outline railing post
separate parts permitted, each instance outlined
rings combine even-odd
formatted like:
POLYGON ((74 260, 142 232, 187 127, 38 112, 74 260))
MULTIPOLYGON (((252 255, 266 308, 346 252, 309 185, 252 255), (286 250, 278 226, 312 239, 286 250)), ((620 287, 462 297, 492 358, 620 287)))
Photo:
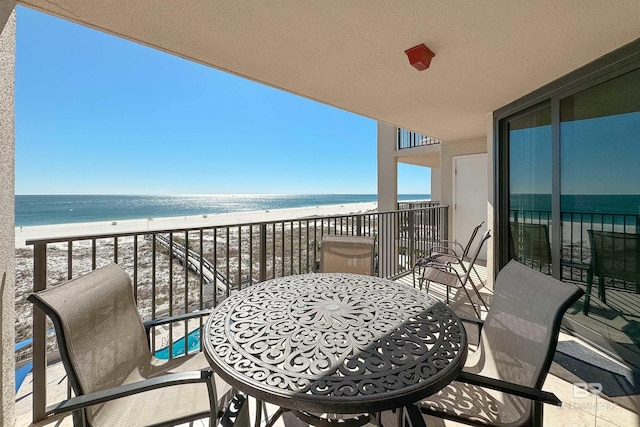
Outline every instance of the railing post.
MULTIPOLYGON (((33 423, 35 424, 45 419, 46 403, 46 386, 47 344, 46 323, 45 314, 40 310, 34 307, 33 310, 33 385, 32 390, 33 394, 32 407, 32 411, 33 423)), ((47 243, 36 243, 34 247, 34 284, 33 291, 36 292, 46 289, 46 278, 47 274, 46 269, 47 247, 47 243)))
POLYGON ((259 281, 262 282, 266 280, 267 253, 267 226, 265 222, 260 225, 260 250, 259 273, 259 281))
POLYGON ((356 230, 357 236, 361 236, 363 235, 362 222, 362 217, 363 216, 359 215, 357 216, 356 217, 356 230))
POLYGON ((408 217, 408 231, 407 229, 408 249, 409 253, 408 256, 409 261, 408 266, 413 266, 415 262, 415 216, 416 212, 410 210, 407 211, 408 217))
POLYGON ((448 206, 445 206, 442 210, 442 232, 443 236, 438 239, 440 240, 448 240, 449 238, 448 223, 448 206))
POLYGON ((398 229, 398 211, 383 213, 378 213, 379 222, 378 235, 379 248, 378 257, 378 277, 390 277, 397 273, 398 269, 398 229))

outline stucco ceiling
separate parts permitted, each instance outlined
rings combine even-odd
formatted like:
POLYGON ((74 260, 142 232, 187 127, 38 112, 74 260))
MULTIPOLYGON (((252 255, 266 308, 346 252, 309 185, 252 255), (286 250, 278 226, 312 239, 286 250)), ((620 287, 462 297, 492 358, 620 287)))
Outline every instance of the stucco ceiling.
POLYGON ((490 112, 611 51, 640 37, 640 0, 543 0, 529 1, 495 0, 472 1, 416 0, 221 1, 190 0, 172 1, 150 0, 25 0, 17 3, 189 59, 362 115, 449 141, 485 135, 490 112), (427 71, 418 71, 410 66, 403 51, 422 42, 437 54, 427 71))

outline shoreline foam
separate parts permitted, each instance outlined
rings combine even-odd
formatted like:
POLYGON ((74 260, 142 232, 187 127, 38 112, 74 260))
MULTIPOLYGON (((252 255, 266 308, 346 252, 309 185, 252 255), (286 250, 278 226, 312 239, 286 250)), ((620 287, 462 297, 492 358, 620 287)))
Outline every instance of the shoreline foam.
POLYGON ((327 216, 356 213, 362 213, 377 209, 377 202, 360 202, 331 205, 326 205, 253 211, 238 211, 234 212, 172 217, 143 218, 139 219, 89 222, 15 227, 15 248, 27 248, 26 241, 32 240, 86 235, 152 231, 227 225, 295 219, 312 216, 327 216))

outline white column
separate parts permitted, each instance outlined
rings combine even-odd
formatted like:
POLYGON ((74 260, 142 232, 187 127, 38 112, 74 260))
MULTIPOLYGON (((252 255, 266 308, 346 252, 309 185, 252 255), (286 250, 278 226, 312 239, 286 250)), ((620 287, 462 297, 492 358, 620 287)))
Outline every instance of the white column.
POLYGON ((442 196, 441 187, 441 168, 431 168, 431 188, 430 192, 432 201, 441 201, 442 196))
POLYGON ((495 188, 495 180, 498 178, 495 176, 494 139, 494 119, 492 113, 487 116, 487 135, 486 139, 487 149, 487 159, 488 169, 487 173, 488 179, 487 223, 487 227, 492 230, 492 238, 487 241, 487 287, 493 289, 495 273, 495 248, 498 247, 497 240, 496 231, 494 227, 496 199, 495 188))
MULTIPOLYGON (((395 157, 397 128, 378 121, 377 141, 378 145, 378 212, 387 212, 397 210, 397 162, 395 157)), ((385 277, 397 271, 398 257, 396 248, 397 228, 395 222, 390 217, 381 222, 378 235, 379 251, 379 276, 385 277)))
POLYGON ((396 142, 397 128, 380 122, 378 122, 377 131, 377 155, 378 175, 377 179, 378 187, 378 212, 392 211, 397 209, 397 163, 395 155, 396 153, 396 142))
POLYGON ((2 0, 0 4, 0 282, 3 286, 0 313, 0 328, 2 332, 2 344, 0 348, 0 383, 2 390, 2 396, 0 400, 0 425, 11 426, 15 424, 15 413, 14 408, 15 396, 14 392, 15 382, 14 348, 15 334, 15 311, 14 307, 15 281, 15 224, 14 220, 15 204, 15 176, 14 172, 15 154, 14 88, 15 64, 15 2, 2 0))

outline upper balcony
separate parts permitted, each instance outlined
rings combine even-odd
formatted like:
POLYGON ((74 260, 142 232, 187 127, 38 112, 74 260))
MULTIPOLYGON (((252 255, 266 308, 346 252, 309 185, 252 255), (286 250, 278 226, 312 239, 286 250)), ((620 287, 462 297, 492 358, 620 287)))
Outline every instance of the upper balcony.
POLYGON ((435 146, 439 145, 441 142, 440 140, 424 135, 404 129, 398 128, 397 133, 397 141, 396 150, 400 151, 401 150, 416 148, 420 147, 435 146))
POLYGON ((441 141, 431 137, 404 129, 398 127, 397 131, 395 156, 398 162, 433 168, 440 168, 440 159, 441 141))

